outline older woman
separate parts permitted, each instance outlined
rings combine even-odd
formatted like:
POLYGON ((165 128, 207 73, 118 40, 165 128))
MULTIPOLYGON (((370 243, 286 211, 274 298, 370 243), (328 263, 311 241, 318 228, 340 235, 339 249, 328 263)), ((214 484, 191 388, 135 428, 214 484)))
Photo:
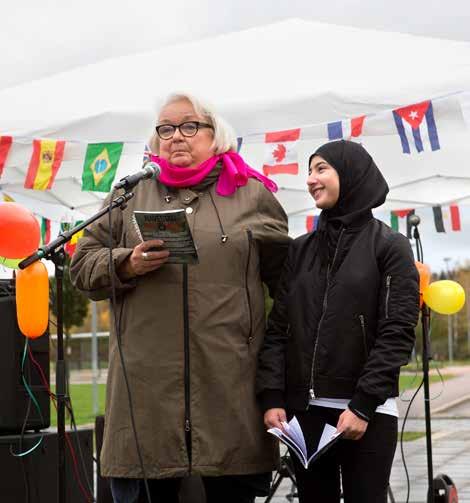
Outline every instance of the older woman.
MULTIPOLYGON (((125 210, 113 213, 114 259, 122 345, 133 398, 137 430, 151 493, 156 501, 176 502, 181 479, 189 474, 202 474, 208 502, 253 502, 258 486, 263 485, 276 463, 276 448, 264 432, 262 416, 256 404, 254 389, 257 356, 263 340, 265 325, 263 282, 274 292, 288 245, 286 215, 272 194, 276 185, 249 167, 236 152, 236 139, 230 127, 208 107, 188 95, 172 95, 161 108, 151 146, 162 169, 160 180, 141 183, 125 210), (167 210, 185 208, 199 257, 198 265, 166 264, 169 255, 161 241, 140 242, 132 222, 133 210, 167 210)), ((103 475, 112 478, 113 495, 117 503, 132 503, 144 494, 141 481, 142 476, 132 431, 125 385, 115 335, 111 332, 105 434, 101 461, 103 475)), ((80 241, 73 259, 71 273, 75 285, 95 301, 111 296, 107 245, 108 221, 103 219, 88 231, 80 241)))

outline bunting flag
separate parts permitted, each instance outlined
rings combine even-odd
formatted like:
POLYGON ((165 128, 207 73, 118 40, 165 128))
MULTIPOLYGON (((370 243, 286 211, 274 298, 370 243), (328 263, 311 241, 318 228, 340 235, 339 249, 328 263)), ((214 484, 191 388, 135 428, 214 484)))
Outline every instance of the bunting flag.
POLYGON ((15 201, 12 197, 5 193, 3 193, 3 201, 6 202, 15 202, 15 201))
POLYGON ((10 136, 0 136, 0 178, 2 175, 3 171, 6 160, 11 147, 12 141, 12 137, 10 136))
POLYGON ((393 110, 393 115, 396 127, 401 141, 403 153, 410 154, 413 146, 413 150, 415 150, 419 153, 425 150, 425 145, 433 151, 440 149, 439 139, 431 101, 429 100, 420 103, 393 110))
MULTIPOLYGON (((450 220, 450 229, 453 231, 461 231, 461 226, 460 211, 458 205, 454 204, 449 206, 448 215, 446 211, 446 215, 450 220)), ((444 222, 444 218, 442 209, 443 208, 439 205, 432 207, 434 219, 435 228, 438 233, 445 233, 446 231, 444 222)))
POLYGON ((51 233, 51 222, 49 219, 42 217, 41 220, 41 241, 43 245, 47 245, 50 241, 51 233))
POLYGON ((60 221, 60 230, 61 234, 63 232, 69 231, 72 227, 72 223, 68 222, 66 222, 62 221, 61 223, 60 221))
POLYGON ((143 165, 144 165, 150 161, 150 154, 152 153, 150 148, 149 145, 146 144, 144 149, 143 160, 143 165))
POLYGON ((415 209, 403 209, 401 210, 393 210, 391 213, 391 227, 392 229, 405 235, 410 239, 412 238, 412 227, 409 221, 409 217, 415 214, 415 209))
POLYGON ((241 137, 237 137, 237 153, 239 153, 241 149, 243 142, 243 138, 241 137))
POLYGON ((123 146, 123 142, 116 142, 114 143, 104 143, 88 144, 84 164, 82 176, 82 191, 88 191, 109 192, 115 177, 117 169, 122 152, 123 146))
POLYGON ((41 190, 46 190, 51 188, 54 182, 57 173, 60 167, 64 153, 65 141, 51 140, 33 140, 33 153, 29 165, 24 186, 26 189, 41 190))
POLYGON ((319 216, 317 215, 308 215, 306 218, 306 226, 307 232, 311 232, 317 229, 319 220, 319 216))
POLYGON ((269 133, 265 134, 266 152, 265 161, 263 167, 263 171, 265 175, 282 174, 289 174, 298 175, 298 159, 297 150, 298 140, 300 136, 300 129, 296 129, 269 133))
MULTIPOLYGON (((66 253, 71 257, 72 257, 76 249, 77 244, 79 239, 83 236, 84 232, 83 228, 82 230, 78 232, 71 237, 70 241, 67 242, 64 247, 66 253)), ((74 227, 82 223, 84 221, 78 221, 74 223, 73 227, 74 227)), ((69 231, 72 226, 69 224, 69 231)))
POLYGON ((343 139, 348 140, 354 140, 358 141, 362 134, 363 126, 365 118, 365 115, 357 117, 351 119, 329 123, 327 125, 328 138, 330 141, 343 139))

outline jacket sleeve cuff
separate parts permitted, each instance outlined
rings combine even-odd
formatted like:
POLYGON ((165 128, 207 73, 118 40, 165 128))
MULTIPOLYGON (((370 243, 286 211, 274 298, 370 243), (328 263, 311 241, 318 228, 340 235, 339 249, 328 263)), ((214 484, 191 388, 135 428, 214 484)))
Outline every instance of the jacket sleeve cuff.
POLYGON ((381 403, 374 397, 360 392, 356 392, 349 404, 348 408, 355 414, 360 418, 364 420, 369 422, 372 418, 374 414, 376 409, 381 403))
POLYGON ((284 394, 282 390, 266 389, 258 394, 258 402, 261 408, 263 413, 272 408, 285 408, 285 403, 284 394))

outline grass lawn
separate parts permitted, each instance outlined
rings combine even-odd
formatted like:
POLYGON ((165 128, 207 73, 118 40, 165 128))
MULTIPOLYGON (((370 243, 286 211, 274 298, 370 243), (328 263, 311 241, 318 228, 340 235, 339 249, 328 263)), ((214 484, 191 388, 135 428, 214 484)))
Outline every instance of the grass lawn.
MULTIPOLYGON (((92 411, 93 407, 92 388, 92 384, 72 384, 70 387, 70 392, 77 425, 81 425, 85 424, 94 423, 94 416, 92 411)), ((417 387, 421 381, 421 373, 417 376, 405 374, 400 376, 400 391, 417 387)), ((105 384, 98 384, 98 394, 99 414, 104 414, 105 394, 105 384)), ((56 413, 55 409, 51 404, 51 425, 56 427, 56 413)), ((440 380, 439 376, 433 375, 429 377, 431 382, 437 382, 440 380)), ((444 380, 451 379, 453 375, 446 374, 442 376, 444 380)), ((421 435, 414 432, 409 432, 411 436, 417 434, 418 436, 406 440, 413 440, 421 435)), ((68 425, 68 416, 67 423, 68 425)))
MULTIPOLYGON (((422 378, 422 374, 420 371, 417 376, 413 375, 405 374, 400 375, 400 392, 408 389, 417 388, 421 382, 422 378)), ((437 375, 430 375, 430 383, 440 382, 441 378, 437 375)), ((442 374, 442 378, 444 381, 450 379, 454 378, 455 376, 451 374, 442 374)))
MULTIPOLYGON (((425 436, 425 432, 405 431, 403 436, 403 440, 404 442, 416 440, 420 438, 425 436)), ((399 430, 398 437, 398 441, 400 441, 401 433, 399 430)))
MULTIPOLYGON (((77 425, 81 425, 85 424, 94 423, 95 419, 93 412, 93 405, 92 384, 70 384, 70 394, 75 418, 77 425)), ((105 406, 105 384, 98 384, 98 398, 99 414, 103 414, 105 406)), ((51 402, 51 426, 56 426, 57 422, 56 410, 51 402)), ((66 426, 70 424, 68 415, 66 412, 66 426)))

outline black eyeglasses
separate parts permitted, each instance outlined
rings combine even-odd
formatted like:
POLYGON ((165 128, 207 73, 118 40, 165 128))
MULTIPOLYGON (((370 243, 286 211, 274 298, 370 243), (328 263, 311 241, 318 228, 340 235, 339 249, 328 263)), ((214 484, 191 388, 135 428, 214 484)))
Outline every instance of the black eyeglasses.
POLYGON ((166 124, 156 126, 156 132, 160 138, 166 140, 171 139, 174 135, 177 128, 184 137, 191 137, 195 136, 200 128, 208 128, 215 129, 212 125, 196 121, 188 121, 178 125, 166 124))

